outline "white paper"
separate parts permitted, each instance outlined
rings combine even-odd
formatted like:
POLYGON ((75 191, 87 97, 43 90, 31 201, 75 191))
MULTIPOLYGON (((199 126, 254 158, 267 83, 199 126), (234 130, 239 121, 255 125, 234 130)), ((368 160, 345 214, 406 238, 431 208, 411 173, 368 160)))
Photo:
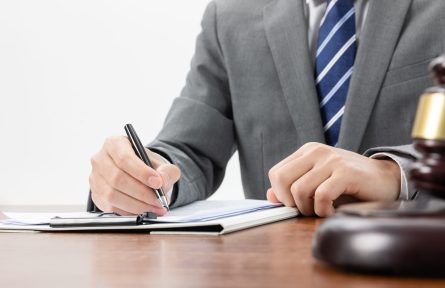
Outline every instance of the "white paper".
MULTIPOLYGON (((174 209, 169 212, 163 217, 159 217, 153 221, 157 222, 172 223, 177 223, 200 222, 207 221, 234 216, 261 210, 282 206, 281 204, 276 204, 263 200, 227 200, 225 201, 211 200, 209 201, 198 201, 185 206, 174 209)), ((3 212, 9 219, 0 221, 1 224, 22 226, 27 225, 48 225, 51 219, 55 217, 68 218, 94 217, 101 214, 95 213, 81 212, 59 213, 61 212, 50 213, 36 212, 38 213, 24 212, 19 213, 15 212, 3 212)))
POLYGON ((256 211, 282 206, 282 204, 276 204, 263 200, 228 200, 224 201, 214 200, 209 200, 205 201, 198 201, 185 206, 174 209, 162 217, 159 217, 153 221, 160 222, 179 223, 208 221, 226 217, 234 216, 256 211))
POLYGON ((50 219, 56 217, 56 216, 66 218, 92 217, 98 213, 78 212, 55 212, 51 213, 43 212, 3 212, 9 219, 2 220, 0 223, 4 224, 15 225, 49 225, 50 219))

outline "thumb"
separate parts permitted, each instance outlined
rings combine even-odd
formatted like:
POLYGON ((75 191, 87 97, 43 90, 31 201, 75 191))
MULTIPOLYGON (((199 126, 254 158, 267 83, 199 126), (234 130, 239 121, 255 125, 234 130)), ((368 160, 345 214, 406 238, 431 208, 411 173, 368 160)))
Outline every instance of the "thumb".
POLYGON ((162 178, 163 182, 162 187, 166 193, 171 190, 173 186, 179 179, 181 174, 180 170, 176 165, 170 164, 163 164, 159 166, 158 165, 157 171, 162 178))
POLYGON ((155 170, 156 168, 156 171, 158 167, 163 164, 170 164, 170 162, 162 156, 152 151, 147 148, 145 148, 146 153, 150 160, 155 170))

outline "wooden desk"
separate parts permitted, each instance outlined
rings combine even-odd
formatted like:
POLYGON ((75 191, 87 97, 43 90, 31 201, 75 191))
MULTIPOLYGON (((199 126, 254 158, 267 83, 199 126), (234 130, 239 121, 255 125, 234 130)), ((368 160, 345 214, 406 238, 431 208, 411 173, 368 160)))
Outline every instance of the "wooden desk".
POLYGON ((168 287, 329 287, 353 288, 414 287, 445 287, 445 280, 385 277, 354 274, 337 271, 318 262, 311 255, 311 242, 313 233, 322 220, 309 218, 299 218, 242 231, 220 237, 176 236, 160 236, 143 234, 79 233, 0 233, 0 287, 168 287))

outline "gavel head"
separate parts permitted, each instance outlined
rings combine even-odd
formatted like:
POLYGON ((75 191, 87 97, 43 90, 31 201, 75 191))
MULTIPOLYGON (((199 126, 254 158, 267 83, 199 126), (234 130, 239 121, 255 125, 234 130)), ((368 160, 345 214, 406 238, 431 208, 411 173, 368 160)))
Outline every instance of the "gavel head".
POLYGON ((420 190, 432 192, 436 196, 445 199, 445 54, 433 60, 430 66, 430 70, 437 86, 427 89, 421 97, 418 107, 412 134, 414 141, 414 146, 421 155, 419 161, 414 164, 411 170, 410 176, 416 188, 420 190))

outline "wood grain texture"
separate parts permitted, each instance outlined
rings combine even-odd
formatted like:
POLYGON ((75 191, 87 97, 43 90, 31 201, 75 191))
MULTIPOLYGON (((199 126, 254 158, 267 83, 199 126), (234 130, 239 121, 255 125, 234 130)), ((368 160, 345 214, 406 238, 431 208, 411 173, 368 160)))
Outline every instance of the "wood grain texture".
POLYGON ((359 287, 363 288, 416 287, 445 287, 445 280, 435 279, 401 278, 354 274, 336 270, 316 261, 311 255, 311 244, 313 233, 322 220, 311 218, 298 218, 238 232, 219 237, 205 236, 167 236, 140 234, 84 233, 0 233, 0 287, 317 287, 340 288, 359 287))

